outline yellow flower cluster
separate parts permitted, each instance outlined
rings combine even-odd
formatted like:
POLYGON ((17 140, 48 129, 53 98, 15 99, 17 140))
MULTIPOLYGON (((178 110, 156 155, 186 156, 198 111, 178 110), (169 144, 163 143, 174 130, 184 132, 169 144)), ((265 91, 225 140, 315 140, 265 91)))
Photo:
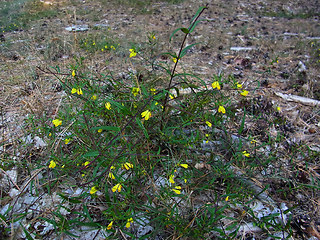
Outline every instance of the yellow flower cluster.
POLYGON ((131 57, 135 57, 137 54, 137 52, 133 49, 129 49, 130 53, 130 57, 129 55, 130 59, 131 57))
POLYGON ((82 95, 83 93, 81 88, 72 88, 71 93, 72 94, 77 93, 78 95, 82 95))
POLYGON ((62 121, 59 119, 55 119, 51 122, 53 123, 55 127, 57 127, 62 124, 62 121))
POLYGON ((148 120, 151 116, 151 112, 148 110, 147 110, 143 112, 142 111, 141 116, 146 120, 148 120))
POLYGON ((92 195, 94 194, 98 191, 97 186, 96 188, 95 186, 91 188, 90 193, 92 195))
POLYGON ((105 107, 108 111, 109 110, 111 109, 111 105, 110 102, 106 102, 108 103, 105 103, 105 107))
POLYGON ((250 157, 250 153, 246 152, 248 151, 244 151, 242 152, 243 156, 248 157, 250 157))
POLYGON ((226 112, 225 108, 221 105, 220 105, 218 109, 218 112, 221 113, 225 114, 226 112))
POLYGON ((51 159, 49 166, 49 168, 53 168, 52 169, 56 167, 56 162, 52 160, 51 159))
POLYGON ((119 182, 118 184, 117 184, 112 188, 112 192, 117 192, 115 191, 121 192, 122 186, 119 182))
POLYGON ((135 97, 136 96, 139 94, 140 90, 139 88, 133 87, 132 89, 132 93, 135 97))
POLYGON ((212 83, 212 87, 213 89, 217 88, 217 90, 220 90, 221 89, 220 85, 218 81, 216 81, 212 83))

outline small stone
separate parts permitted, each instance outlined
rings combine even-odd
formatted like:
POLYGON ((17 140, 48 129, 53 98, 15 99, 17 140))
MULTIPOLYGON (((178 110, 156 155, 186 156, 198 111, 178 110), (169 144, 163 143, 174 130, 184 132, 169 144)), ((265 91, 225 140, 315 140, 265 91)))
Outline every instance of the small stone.
POLYGON ((230 50, 233 51, 250 51, 256 49, 252 47, 231 47, 230 50))
POLYGON ((20 191, 15 188, 13 188, 9 191, 9 195, 12 199, 13 198, 19 195, 20 191))
POLYGON ((17 170, 13 169, 14 170, 10 170, 6 171, 6 173, 3 177, 3 178, 0 182, 0 186, 5 188, 9 188, 13 186, 14 185, 12 184, 17 182, 17 179, 18 175, 17 170))
POLYGON ((298 71, 301 73, 306 72, 307 69, 305 65, 302 61, 299 61, 298 66, 298 71))
POLYGON ((36 135, 34 139, 35 143, 35 146, 37 149, 47 146, 47 143, 39 137, 37 136, 36 135))
POLYGON ((78 32, 88 31, 89 29, 88 25, 72 25, 74 26, 67 27, 64 29, 70 32, 75 32, 73 31, 78 32))

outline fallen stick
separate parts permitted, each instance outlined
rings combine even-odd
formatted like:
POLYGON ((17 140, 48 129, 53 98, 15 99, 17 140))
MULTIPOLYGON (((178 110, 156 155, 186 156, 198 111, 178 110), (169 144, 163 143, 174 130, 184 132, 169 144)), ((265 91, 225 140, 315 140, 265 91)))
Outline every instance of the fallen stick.
POLYGON ((288 101, 292 101, 301 103, 306 105, 315 106, 320 106, 320 101, 308 98, 295 95, 284 94, 279 92, 274 92, 275 94, 276 95, 288 101))

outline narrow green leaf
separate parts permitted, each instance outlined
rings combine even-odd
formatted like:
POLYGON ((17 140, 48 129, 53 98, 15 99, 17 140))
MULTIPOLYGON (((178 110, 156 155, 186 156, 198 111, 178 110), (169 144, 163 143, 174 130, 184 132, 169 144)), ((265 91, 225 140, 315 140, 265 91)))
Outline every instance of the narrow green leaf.
POLYGON ((147 139, 149 139, 149 136, 146 129, 140 119, 139 119, 137 116, 136 121, 139 126, 143 131, 144 134, 147 139))
POLYGON ((86 217, 91 221, 93 221, 90 214, 86 205, 83 205, 83 212, 84 212, 86 217))
POLYGON ((199 7, 199 8, 195 14, 190 22, 192 25, 193 22, 200 13, 202 10, 206 8, 206 6, 201 6, 203 7, 199 7))
POLYGON ((22 228, 26 236, 27 240, 34 240, 32 237, 22 224, 20 222, 20 225, 22 228))
POLYGON ((194 43, 196 44, 191 44, 186 47, 181 51, 180 58, 181 58, 186 54, 189 49, 198 44, 200 43, 194 43))
POLYGON ((69 231, 64 231, 64 233, 70 236, 77 238, 81 237, 74 234, 69 231))
POLYGON ((202 21, 204 21, 204 19, 199 19, 201 20, 197 20, 194 24, 195 25, 189 26, 192 28, 189 29, 189 33, 192 33, 195 28, 198 24, 199 23, 202 21))
POLYGON ((93 151, 89 152, 85 153, 87 154, 82 155, 83 158, 91 157, 95 157, 99 155, 100 154, 99 151, 93 151))
POLYGON ((238 133, 240 136, 244 128, 245 123, 246 111, 244 108, 244 113, 242 119, 240 127, 238 131, 238 133))
POLYGON ((171 35, 170 34, 169 41, 171 41, 171 39, 175 34, 177 32, 181 30, 181 32, 183 28, 177 28, 179 29, 175 29, 171 35))
POLYGON ((190 33, 189 32, 189 29, 185 28, 181 28, 181 31, 186 34, 190 33))
POLYGON ((46 218, 43 217, 39 217, 39 219, 41 219, 51 224, 56 228, 57 228, 57 223, 53 220, 46 218))
POLYGON ((230 225, 225 229, 228 231, 232 230, 236 228, 238 225, 238 229, 240 227, 238 222, 234 222, 234 223, 230 225))

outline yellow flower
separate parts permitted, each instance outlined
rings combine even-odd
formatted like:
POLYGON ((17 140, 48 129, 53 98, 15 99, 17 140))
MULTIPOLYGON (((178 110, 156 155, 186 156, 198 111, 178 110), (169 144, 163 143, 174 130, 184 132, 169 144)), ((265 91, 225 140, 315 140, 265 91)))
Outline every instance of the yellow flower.
POLYGON ((279 106, 275 109, 280 112, 281 111, 281 107, 279 106))
POLYGON ((225 108, 223 106, 219 106, 218 111, 220 113, 221 113, 225 114, 226 112, 225 108))
POLYGON ((173 94, 169 94, 169 96, 171 99, 175 99, 177 96, 175 94, 171 95, 173 94))
POLYGON ((184 182, 187 183, 187 179, 184 179, 184 182))
MULTIPOLYGON (((175 57, 171 60, 175 63, 177 62, 177 60, 177 58, 175 57)), ((179 60, 181 60, 181 58, 178 59, 179 60)))
POLYGON ((92 95, 91 99, 94 100, 98 99, 97 98, 97 95, 92 95))
POLYGON ((132 94, 135 96, 139 94, 140 89, 135 87, 133 88, 132 89, 132 94))
POLYGON ((77 88, 72 88, 71 93, 72 94, 77 93, 78 95, 82 95, 83 93, 81 89, 82 88, 75 89, 77 88))
POLYGON ((74 78, 75 74, 75 70, 72 71, 72 75, 74 78))
POLYGON ((251 140, 251 144, 255 144, 257 141, 253 139, 251 140))
POLYGON ((207 127, 212 127, 212 123, 208 121, 206 121, 206 124, 209 126, 207 127))
POLYGON ((98 133, 101 133, 103 130, 102 129, 98 129, 98 133))
POLYGON ((116 50, 114 46, 112 45, 109 47, 114 50, 116 50))
POLYGON ((242 84, 236 83, 238 89, 241 89, 242 88, 242 84))
POLYGON ((103 52, 104 50, 102 47, 101 51, 103 52))
POLYGON ((110 177, 108 178, 115 179, 115 177, 113 173, 111 172, 109 172, 108 176, 110 177))
POLYGON ((148 120, 151 116, 151 112, 149 110, 147 110, 143 112, 142 111, 141 115, 144 119, 145 117, 145 120, 148 120))
POLYGON ((249 92, 247 90, 243 90, 240 94, 243 96, 247 96, 249 92))
POLYGON ((129 218, 127 221, 126 226, 126 228, 129 228, 131 224, 132 222, 133 224, 133 218, 129 218))
POLYGON ((86 166, 90 164, 90 163, 91 162, 87 161, 82 165, 86 166))
POLYGON ((137 51, 136 53, 134 49, 129 49, 130 53, 130 57, 129 55, 130 59, 131 57, 135 57, 137 55, 137 51))
POLYGON ((71 138, 68 138, 64 140, 65 144, 68 144, 71 140, 71 138))
POLYGON ((186 169, 190 166, 187 164, 178 164, 178 166, 180 166, 186 169))
POLYGON ((225 199, 225 201, 228 201, 229 200, 229 196, 228 195, 225 199))
POLYGON ((156 90, 155 88, 151 88, 150 91, 153 93, 151 94, 155 94, 156 90))
POLYGON ((122 186, 119 182, 118 184, 117 184, 112 188, 112 192, 117 192, 115 191, 121 192, 122 186))
POLYGON ((91 195, 96 193, 98 190, 95 186, 91 188, 90 193, 91 195))
POLYGON ((110 102, 107 102, 105 105, 106 109, 109 110, 111 109, 111 105, 110 102))
POLYGON ((175 183, 174 179, 174 175, 170 175, 169 178, 169 182, 173 184, 175 183))
POLYGON ((220 85, 218 81, 216 81, 212 83, 212 87, 213 89, 217 88, 219 91, 221 89, 220 85))
POLYGON ((181 190, 180 192, 181 188, 180 186, 174 186, 176 187, 171 190, 178 194, 181 194, 181 190))
POLYGON ((129 170, 131 168, 133 168, 133 164, 132 164, 128 162, 124 163, 126 164, 122 164, 122 168, 126 168, 124 169, 129 170))
POLYGON ((52 169, 56 167, 56 163, 52 160, 51 159, 49 166, 49 168, 53 168, 52 169))
POLYGON ((112 227, 114 221, 111 221, 107 227, 107 230, 110 230, 112 227))
POLYGON ((62 121, 58 119, 56 119, 51 122, 53 123, 55 127, 57 127, 62 124, 62 121))
POLYGON ((250 153, 246 152, 248 151, 243 151, 242 154, 246 157, 250 157, 250 153))

